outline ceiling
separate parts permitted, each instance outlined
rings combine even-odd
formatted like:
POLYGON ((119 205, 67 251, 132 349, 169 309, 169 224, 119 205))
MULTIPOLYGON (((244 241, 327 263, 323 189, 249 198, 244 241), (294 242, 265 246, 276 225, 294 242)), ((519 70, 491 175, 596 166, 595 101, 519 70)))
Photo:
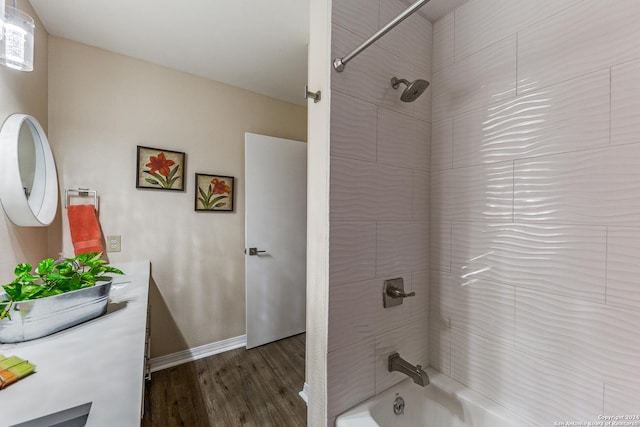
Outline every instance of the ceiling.
MULTIPOLYGON (((307 74, 307 47, 309 36, 309 0, 53 0, 29 0, 50 34, 97 47, 249 90, 286 101, 304 105, 302 96, 307 74)), ((433 21, 464 2, 466 0, 432 0, 419 12, 433 21)), ((412 0, 401 0, 410 5, 412 0)))

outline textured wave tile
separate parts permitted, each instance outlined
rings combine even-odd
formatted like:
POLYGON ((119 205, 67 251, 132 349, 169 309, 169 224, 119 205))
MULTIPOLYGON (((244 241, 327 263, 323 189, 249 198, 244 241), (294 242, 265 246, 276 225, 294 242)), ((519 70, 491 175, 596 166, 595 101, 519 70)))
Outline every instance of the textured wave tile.
POLYGON ((439 218, 437 219, 432 219, 430 223, 430 234, 429 238, 430 246, 430 269, 439 270, 448 272, 451 271, 451 223, 445 219, 439 218))
MULTIPOLYGON (((617 384, 607 383, 605 385, 604 400, 604 415, 620 415, 624 414, 631 415, 640 415, 640 380, 636 379, 632 384, 629 384, 630 381, 625 381, 624 385, 621 386, 617 384)), ((622 419, 619 421, 628 421, 622 419)))
POLYGON ((516 37, 514 36, 493 45, 438 71, 433 77, 432 99, 433 105, 433 121, 442 120, 463 112, 490 105, 499 101, 515 97, 516 93, 516 37))
POLYGON ((430 366, 449 376, 451 375, 451 328, 441 322, 437 319, 430 317, 429 322, 429 356, 430 366))
MULTIPOLYGON (((373 103, 380 98, 384 88, 381 86, 379 64, 379 48, 375 46, 371 46, 360 54, 347 65, 348 68, 341 72, 337 72, 331 68, 331 82, 332 88, 340 92, 348 94, 373 103)), ((331 42, 332 58, 342 57, 350 52, 356 47, 362 43, 365 39, 352 33, 338 25, 333 25, 331 42)))
POLYGON ((513 286, 499 284, 482 280, 478 280, 468 284, 462 280, 447 273, 441 272, 437 273, 433 272, 431 285, 432 299, 432 309, 438 318, 450 321, 452 327, 456 327, 507 344, 514 344, 514 322, 515 290, 513 286))
MULTIPOLYGON (((565 80, 640 57, 640 46, 637 42, 640 32, 636 23, 640 20, 640 3, 635 0, 623 0, 612 2, 596 0, 583 0, 575 5, 523 31, 518 34, 518 94, 565 80)), ((538 7, 536 2, 532 7, 538 7)))
POLYGON ((555 421, 574 421, 597 420, 597 416, 602 413, 603 397, 602 382, 595 379, 590 375, 563 368, 555 364, 473 334, 454 328, 452 346, 452 377, 487 396, 506 407, 526 421, 526 425, 553 426, 555 421))
POLYGON ((640 276, 640 228, 622 227, 609 227, 608 231, 607 260, 607 283, 606 302, 610 305, 622 306, 638 310, 640 307, 640 286, 638 286, 638 279, 640 276))
POLYGON ((637 333, 640 322, 640 313, 630 310, 607 306, 603 304, 591 303, 547 293, 542 293, 518 288, 516 298, 516 344, 517 348, 539 356, 560 365, 594 375, 602 379, 623 383, 628 379, 631 372, 640 373, 640 338, 637 333))
POLYGON ((451 12, 437 21, 433 25, 433 62, 432 69, 434 73, 445 67, 454 63, 454 12, 451 12))
POLYGON ((429 308, 430 318, 450 327, 452 323, 452 315, 454 311, 452 293, 451 289, 453 281, 452 274, 436 270, 430 270, 430 283, 429 308))
POLYGON ((433 170, 450 169, 453 164, 453 117, 442 121, 432 123, 431 128, 431 151, 430 155, 431 163, 430 169, 433 170))
POLYGON ((412 216, 412 170, 354 160, 334 157, 331 161, 331 184, 330 207, 331 220, 374 220, 378 219, 409 220, 412 216))
POLYGON ((479 109, 454 117, 453 140, 454 167, 537 156, 577 150, 589 147, 605 146, 609 145, 609 122, 610 76, 609 70, 602 70, 583 77, 542 89, 531 91, 514 99, 504 101, 487 108, 479 109))
POLYGON ((376 327, 374 320, 374 301, 381 298, 375 298, 375 289, 380 280, 365 281, 347 284, 330 288, 329 293, 329 317, 328 348, 330 352, 374 336, 376 327))
MULTIPOLYGON (((383 107, 409 115, 414 113, 413 103, 405 103, 400 100, 400 90, 393 89, 391 85, 391 77, 396 76, 412 81, 414 79, 415 69, 414 65, 375 45, 372 45, 361 53, 349 63, 343 72, 331 71, 331 79, 332 89, 348 94, 383 107)), ((338 25, 332 25, 332 58, 341 57, 349 53, 365 40, 338 25)))
POLYGON ((375 277, 376 248, 376 222, 332 221, 330 227, 330 285, 333 286, 349 282, 371 279, 375 277))
POLYGON ((633 62, 612 68, 611 116, 611 143, 618 144, 640 142, 640 81, 637 76, 640 75, 640 61, 633 62))
POLYGON ((453 226, 452 251, 452 272, 464 282, 472 283, 478 280, 489 280, 502 283, 528 287, 541 291, 548 291, 570 295, 585 299, 604 302, 605 294, 606 260, 606 228, 602 226, 580 226, 541 224, 484 224, 455 222, 453 226))
POLYGON ((395 330, 381 335, 377 335, 375 339, 375 388, 377 394, 408 377, 406 375, 396 372, 388 372, 388 356, 394 352, 398 352, 402 358, 414 365, 420 364, 424 367, 429 366, 429 351, 428 347, 429 337, 429 332, 428 323, 425 318, 402 326, 395 330))
POLYGON ((378 109, 378 131, 377 154, 378 162, 391 165, 426 171, 429 170, 430 127, 429 123, 402 114, 382 108, 378 109))
MULTIPOLYGON (((375 93, 376 97, 376 103, 383 107, 409 115, 414 115, 415 104, 427 101, 426 92, 415 101, 411 103, 407 103, 400 100, 401 93, 405 86, 401 84, 398 89, 394 89, 391 85, 391 77, 397 77, 412 81, 417 78, 430 79, 422 75, 416 75, 416 69, 414 65, 396 56, 391 52, 381 49, 376 46, 378 53, 378 86, 375 93)), ((430 117, 419 117, 424 120, 430 120, 430 117)))
POLYGON ((553 15, 559 11, 579 2, 581 0, 538 0, 534 2, 519 0, 490 0, 486 1, 469 1, 455 10, 455 58, 458 60, 498 41, 510 36, 534 23, 553 15))
MULTIPOLYGON (((405 60, 424 69, 431 70, 432 40, 432 24, 419 13, 415 13, 400 24, 378 41, 380 47, 391 52, 405 60)), ((394 18, 407 9, 407 4, 401 0, 383 0, 380 5, 380 17, 379 28, 381 28, 394 18)))
POLYGON ((413 219, 418 220, 425 221, 429 219, 429 201, 430 179, 429 174, 416 171, 413 171, 413 183, 412 187, 413 195, 413 219))
MULTIPOLYGON (((329 336, 328 340, 329 352, 334 350, 371 337, 375 334, 397 328, 410 320, 411 308, 409 303, 385 309, 382 303, 382 293, 384 279, 376 279, 333 287, 329 290, 329 336)), ((410 289, 412 282, 410 273, 397 275, 404 279, 406 289, 410 289)))
POLYGON ((377 107, 373 104, 366 102, 354 97, 333 91, 331 102, 331 155, 351 158, 375 162, 376 158, 377 129, 377 107))
POLYGON ((515 161, 515 196, 514 209, 516 222, 529 221, 551 221, 559 223, 588 223, 618 225, 640 225, 640 148, 640 144, 627 145, 548 156, 527 160, 515 161))
POLYGON ((484 221, 511 221, 513 209, 513 166, 512 162, 499 163, 431 172, 431 218, 442 218, 451 220, 484 221))
POLYGON ((340 26, 364 38, 367 38, 378 30, 379 5, 379 1, 363 0, 336 0, 332 2, 332 23, 340 26))
POLYGON ((421 270, 423 271, 412 272, 411 277, 411 291, 415 292, 416 296, 412 298, 408 301, 411 307, 411 316, 412 320, 416 320, 421 319, 426 320, 429 316, 429 277, 430 275, 429 270, 421 270))
POLYGON ((429 262, 428 258, 429 244, 428 238, 429 232, 429 223, 425 221, 386 221, 378 222, 377 235, 377 252, 376 273, 377 277, 387 276, 408 271, 417 271, 427 269, 429 262))
MULTIPOLYGON (((414 109, 412 103, 401 102, 399 90, 392 89, 391 80, 392 76, 401 76, 410 81, 414 79, 414 66, 375 45, 366 49, 349 63, 343 72, 331 71, 331 80, 332 88, 338 91, 364 100, 412 116, 414 109)), ((333 58, 344 56, 361 44, 364 39, 335 24, 332 28, 332 50, 333 58)))
POLYGON ((373 396, 375 392, 374 374, 375 370, 375 347, 374 340, 370 339, 328 353, 327 360, 327 418, 335 417, 351 407, 373 396))

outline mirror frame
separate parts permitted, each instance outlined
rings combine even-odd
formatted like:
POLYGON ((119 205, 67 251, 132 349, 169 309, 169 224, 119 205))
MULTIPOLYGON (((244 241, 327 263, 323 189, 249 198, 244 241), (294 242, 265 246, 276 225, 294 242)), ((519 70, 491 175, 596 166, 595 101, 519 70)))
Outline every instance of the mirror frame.
POLYGON ((47 226, 51 224, 56 215, 58 203, 58 181, 55 163, 46 134, 36 118, 25 114, 13 114, 7 118, 0 131, 0 200, 6 214, 15 225, 28 227, 47 226), (22 185, 18 155, 19 135, 23 124, 29 127, 35 144, 36 162, 34 181, 31 194, 40 194, 42 199, 39 210, 32 209, 31 205, 37 205, 37 203, 29 203, 22 185))

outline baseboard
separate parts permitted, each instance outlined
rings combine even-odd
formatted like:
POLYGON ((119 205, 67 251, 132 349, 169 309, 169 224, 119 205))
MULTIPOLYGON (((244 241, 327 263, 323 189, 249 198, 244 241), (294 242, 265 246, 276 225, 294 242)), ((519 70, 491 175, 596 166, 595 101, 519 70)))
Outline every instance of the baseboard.
POLYGON ((149 363, 151 372, 155 372, 206 357, 242 347, 246 346, 246 335, 235 337, 174 353, 150 359, 149 363))
POLYGON ((304 400, 308 407, 308 397, 309 385, 305 382, 303 386, 303 390, 299 392, 299 396, 304 400))

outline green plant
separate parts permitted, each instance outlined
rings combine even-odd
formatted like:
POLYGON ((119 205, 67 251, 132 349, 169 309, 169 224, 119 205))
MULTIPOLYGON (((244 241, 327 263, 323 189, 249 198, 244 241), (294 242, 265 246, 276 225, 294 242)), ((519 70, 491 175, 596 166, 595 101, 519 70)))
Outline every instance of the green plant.
POLYGON ((68 258, 57 262, 50 258, 40 261, 34 272, 32 265, 27 263, 21 263, 17 265, 14 271, 16 278, 10 283, 2 286, 6 295, 5 299, 0 302, 0 319, 10 318, 10 310, 15 302, 43 298, 93 286, 98 282, 111 280, 111 276, 106 276, 107 273, 116 274, 124 274, 120 269, 106 265, 101 252, 94 252, 79 255, 73 258, 68 258))
POLYGON ((212 210, 215 207, 221 207, 226 204, 220 201, 229 196, 225 195, 214 197, 216 194, 212 192, 212 185, 208 185, 208 191, 205 193, 201 187, 197 187, 200 195, 199 199, 202 204, 204 209, 212 210))

